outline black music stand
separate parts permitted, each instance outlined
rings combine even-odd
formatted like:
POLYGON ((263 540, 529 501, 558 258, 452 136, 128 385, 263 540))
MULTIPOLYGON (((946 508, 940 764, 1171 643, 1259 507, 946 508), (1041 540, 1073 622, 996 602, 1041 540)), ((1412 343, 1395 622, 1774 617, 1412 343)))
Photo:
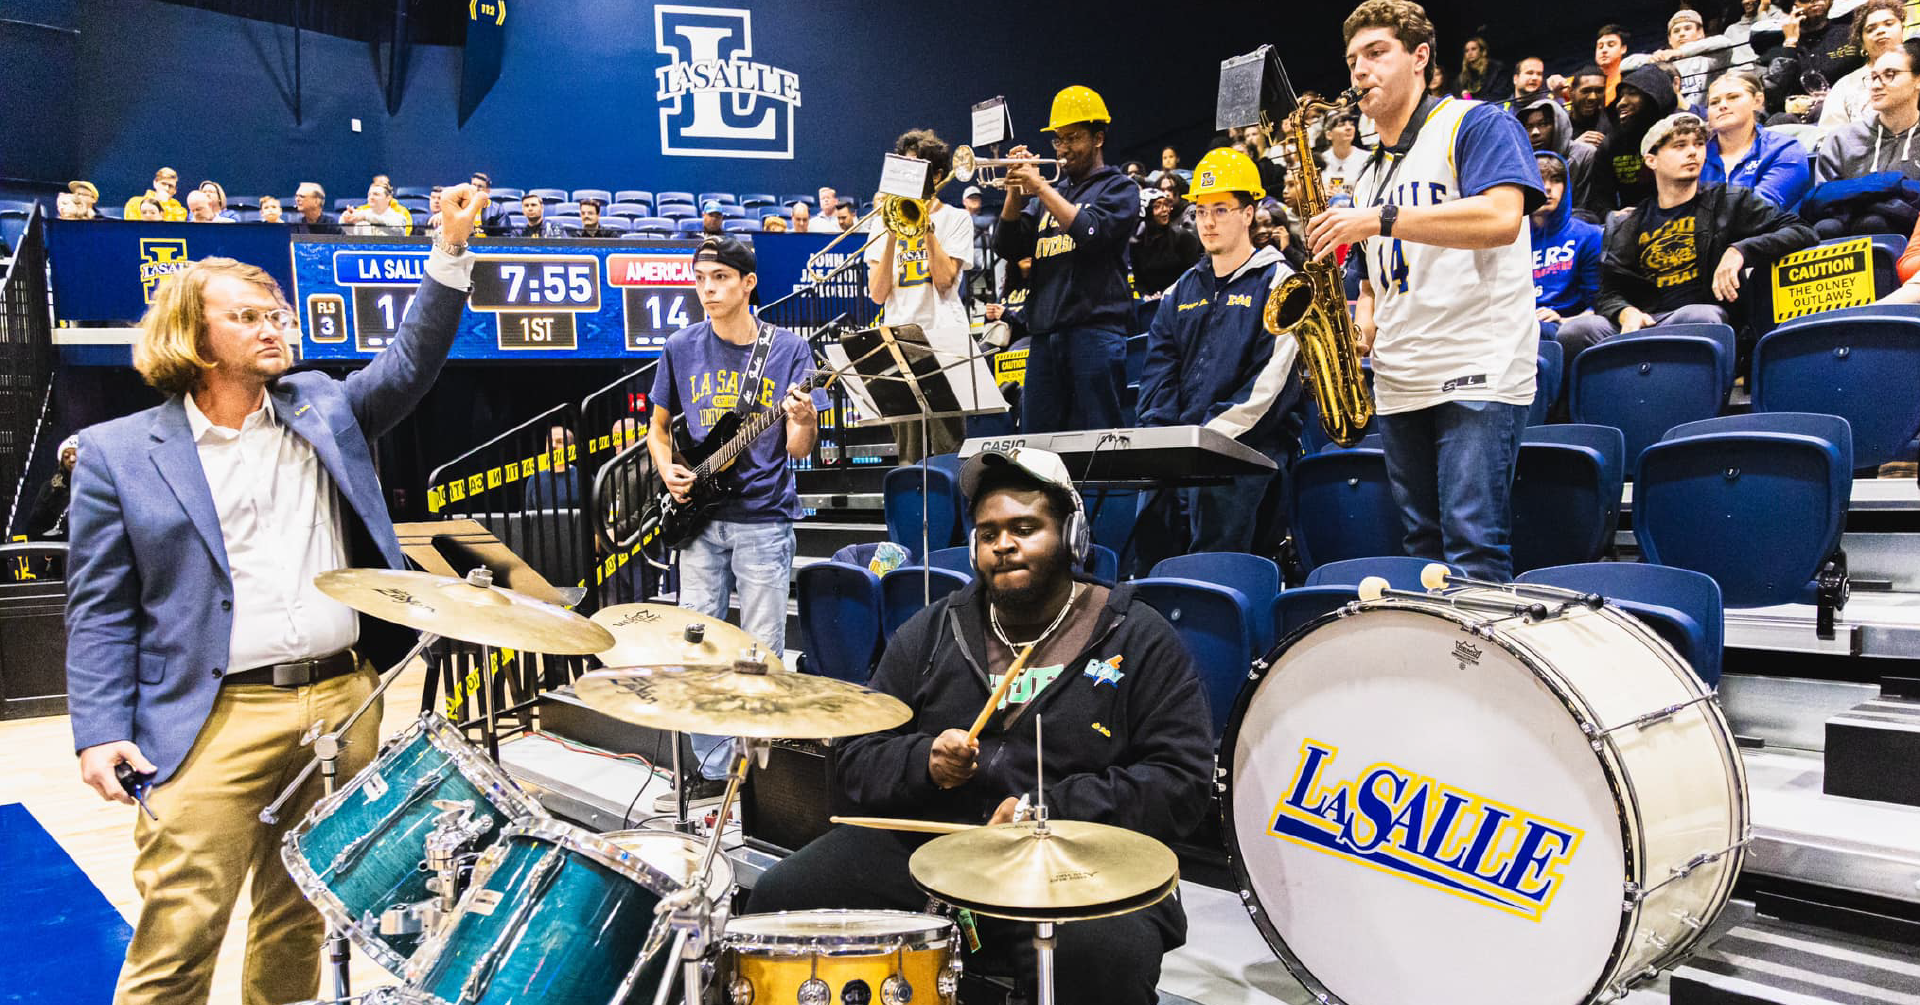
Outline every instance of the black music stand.
MULTIPOLYGON (((862 417, 849 425, 860 427, 917 420, 921 423, 923 444, 930 441, 928 426, 932 419, 1007 412, 1008 407, 981 354, 974 352, 970 336, 963 331, 946 332, 951 348, 937 348, 921 325, 906 324, 845 331, 822 347, 833 367, 841 372, 849 396, 861 406, 862 417)), ((922 569, 931 568, 926 512, 927 478, 923 462, 922 569)), ((930 572, 923 575, 923 594, 930 598, 930 572)))

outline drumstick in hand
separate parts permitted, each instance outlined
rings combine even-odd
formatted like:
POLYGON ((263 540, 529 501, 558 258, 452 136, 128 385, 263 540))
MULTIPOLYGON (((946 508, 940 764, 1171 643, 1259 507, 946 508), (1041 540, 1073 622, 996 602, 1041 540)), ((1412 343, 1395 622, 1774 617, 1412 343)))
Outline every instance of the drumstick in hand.
POLYGON ((1023 671, 1028 660, 1036 649, 1038 641, 1027 646, 1019 655, 989 698, 968 732, 968 741, 976 741, 994 712, 1005 698, 1013 682, 1023 671))

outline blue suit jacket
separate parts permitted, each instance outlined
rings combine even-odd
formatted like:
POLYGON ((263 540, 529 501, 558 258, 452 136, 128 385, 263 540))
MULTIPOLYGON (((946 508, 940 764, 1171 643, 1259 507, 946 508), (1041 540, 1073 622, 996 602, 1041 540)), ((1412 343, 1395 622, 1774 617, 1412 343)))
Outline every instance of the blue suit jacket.
MULTIPOLYGON (((160 770, 155 782, 165 781, 183 762, 209 715, 225 672, 251 668, 228 666, 233 588, 222 531, 180 396, 154 408, 83 430, 71 504, 67 669, 70 713, 76 749, 130 738, 160 770)), ((277 418, 314 447, 346 505, 347 553, 356 565, 405 566, 376 475, 370 444, 408 415, 435 380, 457 331, 467 295, 427 277, 394 343, 366 367, 339 381, 318 372, 292 373, 269 386, 277 418)), ((361 652, 373 622, 364 618, 361 652)))

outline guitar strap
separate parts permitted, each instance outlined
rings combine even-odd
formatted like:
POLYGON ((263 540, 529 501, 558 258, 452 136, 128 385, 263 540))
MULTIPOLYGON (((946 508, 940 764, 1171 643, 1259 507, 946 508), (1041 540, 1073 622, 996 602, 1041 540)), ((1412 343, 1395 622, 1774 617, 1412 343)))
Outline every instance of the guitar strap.
POLYGON ((758 396, 753 389, 757 389, 763 378, 775 329, 763 320, 756 319, 759 326, 759 335, 741 383, 742 393, 737 396, 735 412, 744 419, 751 413, 758 396))

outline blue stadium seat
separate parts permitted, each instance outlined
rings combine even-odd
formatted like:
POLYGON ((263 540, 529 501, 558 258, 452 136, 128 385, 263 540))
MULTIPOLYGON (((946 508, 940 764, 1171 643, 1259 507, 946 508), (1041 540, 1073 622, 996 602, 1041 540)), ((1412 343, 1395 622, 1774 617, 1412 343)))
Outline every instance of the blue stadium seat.
POLYGON ((615 202, 607 205, 602 212, 602 217, 615 216, 629 218, 646 217, 652 214, 651 208, 648 204, 636 202, 615 202))
POLYGON ((1851 435, 1845 418, 1809 413, 1752 413, 1678 425, 1641 456, 1641 477, 1634 485, 1633 512, 1636 539, 1647 562, 1699 571, 1715 578, 1729 607, 1750 607, 1797 602, 1838 546, 1852 487, 1851 435))
POLYGON ((1246 682, 1252 657, 1248 599, 1233 588, 1190 579, 1150 577, 1135 581, 1136 597, 1166 617, 1190 653, 1210 706, 1213 737, 1218 740, 1241 686, 1246 682))
POLYGON ((624 233, 633 229, 633 225, 630 219, 622 217, 602 216, 599 223, 603 228, 624 233))
POLYGON ((832 561, 856 565, 864 568, 868 566, 880 542, 863 542, 844 545, 831 556, 832 561))
POLYGON ((594 189, 580 189, 572 191, 569 195, 569 201, 577 203, 590 198, 600 200, 603 204, 614 202, 612 193, 608 190, 594 189))
POLYGON ((884 637, 890 638, 914 615, 920 612, 932 600, 937 600, 965 586, 970 581, 968 577, 950 570, 920 566, 902 566, 881 577, 882 625, 884 637))
POLYGON ((118 207, 96 206, 96 212, 103 217, 113 219, 123 219, 124 211, 124 207, 118 207))
POLYGON ((531 188, 526 191, 526 195, 538 196, 544 203, 551 205, 567 201, 568 195, 567 190, 554 188, 531 188))
MULTIPOLYGON (((1325 564, 1315 569, 1307 575, 1304 585, 1310 587, 1328 586, 1357 587, 1362 580, 1370 576, 1376 576, 1387 580, 1392 589, 1420 592, 1426 590, 1421 581, 1421 571, 1434 560, 1395 554, 1355 558, 1325 564)), ((1461 573, 1459 569, 1450 565, 1448 569, 1457 575, 1461 573)))
POLYGON ((1558 342, 1551 339, 1543 339, 1539 344, 1535 397, 1530 407, 1528 425, 1538 425, 1545 422, 1561 392, 1565 377, 1564 349, 1558 342))
POLYGON ((1269 612, 1277 641, 1285 639, 1318 618, 1331 613, 1346 604, 1358 599, 1355 585, 1304 586, 1283 590, 1274 599, 1269 612))
POLYGON ((928 550, 946 548, 960 544, 962 502, 956 478, 941 468, 916 464, 898 466, 883 478, 883 505, 890 539, 906 547, 915 557, 921 554, 923 513, 926 521, 924 531, 928 550))
POLYGON ((509 228, 518 229, 527 226, 528 222, 527 218, 523 215, 517 212, 508 214, 507 220, 509 228))
POLYGON ((690 218, 698 219, 700 215, 696 207, 689 203, 667 202, 663 201, 657 205, 655 211, 657 215, 677 220, 690 218))
MULTIPOLYGON (((247 197, 236 196, 228 199, 226 208, 236 212, 247 210, 258 210, 259 206, 257 200, 247 197)), ((406 205, 401 199, 397 198, 393 201, 406 205)))
MULTIPOLYGON (((1595 561, 1606 551, 1621 492, 1620 468, 1595 446, 1577 443, 1523 440, 1518 454, 1512 493, 1511 558, 1514 571, 1595 561)), ((1617 435, 1611 427, 1599 427, 1617 435)))
POLYGON ((819 209, 817 195, 805 194, 781 196, 779 200, 782 204, 790 206, 796 202, 804 203, 815 210, 819 209))
POLYGON ((1900 314, 1886 308, 1864 308, 1790 320, 1760 339, 1754 355, 1753 409, 1760 412, 1821 412, 1845 417, 1852 433, 1853 464, 1872 469, 1898 458, 1920 429, 1920 313, 1910 308, 1900 314))
POLYGON ((698 204, 693 192, 683 191, 660 191, 657 196, 656 203, 663 203, 669 202, 691 204, 698 204))
POLYGON ((620 190, 613 193, 612 202, 621 202, 642 203, 650 205, 656 201, 652 192, 645 190, 620 190))
POLYGON ((930 563, 935 568, 956 572, 971 578, 975 572, 972 562, 972 546, 963 545, 933 550, 930 563))
POLYGON ((1717 687, 1721 674, 1724 639, 1724 610, 1720 588, 1710 576, 1693 571, 1643 563, 1595 562, 1537 569, 1520 574, 1515 580, 1596 593, 1643 621, 1671 645, 1709 688, 1717 687))
MULTIPOLYGON (((392 200, 397 204, 406 208, 416 214, 428 211, 431 201, 425 197, 399 197, 392 200)), ((231 201, 228 207, 239 209, 231 201)), ((248 208, 257 209, 257 206, 248 208)))
POLYGON ((778 205, 759 207, 758 214, 762 219, 775 216, 779 216, 784 217, 788 215, 788 211, 784 206, 778 205))
POLYGON ((1127 555, 1130 562, 1130 544, 1138 517, 1140 492, 1134 489, 1098 488, 1084 488, 1082 492, 1083 502, 1089 518, 1092 542, 1111 550, 1116 556, 1127 555))
POLYGON ((525 193, 522 189, 506 187, 494 187, 489 190, 491 200, 496 204, 507 202, 518 202, 525 193))
POLYGON ((1136 300, 1134 306, 1133 333, 1144 333, 1148 331, 1163 301, 1160 297, 1149 300, 1136 300))
POLYGON ((737 204, 738 200, 735 194, 726 192, 703 192, 698 195, 698 202, 703 203, 708 200, 716 200, 728 204, 737 204))
POLYGON ((397 198, 415 198, 428 199, 431 195, 431 188, 426 186, 396 186, 393 191, 393 195, 397 198))
POLYGON ((1114 550, 1103 545, 1096 543, 1090 546, 1085 569, 1086 573, 1096 579, 1110 586, 1118 582, 1119 557, 1114 550))
POLYGON ((866 684, 881 648, 882 601, 880 579, 860 564, 830 561, 811 564, 799 570, 796 579, 801 650, 805 655, 805 668, 810 672, 858 684, 866 684))
POLYGON ((1639 332, 1629 334, 1623 337, 1643 337, 1648 334, 1700 336, 1712 339, 1720 347, 1721 377, 1723 392, 1732 388, 1738 351, 1735 331, 1730 325, 1711 323, 1677 323, 1660 326, 1656 329, 1643 329, 1639 332))
POLYGON ((678 219, 676 223, 676 231, 681 234, 695 234, 703 231, 704 223, 698 216, 678 219))
POLYGON ((742 193, 739 200, 740 205, 747 208, 754 208, 775 205, 778 201, 774 195, 767 193, 742 193))
POLYGON ((743 219, 747 217, 746 211, 740 207, 733 204, 723 204, 720 210, 722 217, 728 219, 743 219))
POLYGON ((333 205, 336 210, 340 210, 351 209, 361 204, 364 200, 359 197, 341 197, 333 199, 333 205))
POLYGON ((1126 341, 1125 372, 1126 383, 1131 386, 1137 386, 1141 380, 1147 348, 1148 335, 1143 333, 1130 336, 1126 341))
POLYGON ((1615 427, 1577 423, 1559 423, 1529 428, 1523 432, 1523 443, 1568 444, 1587 447, 1599 452, 1603 461, 1602 478, 1604 485, 1610 485, 1611 489, 1601 489, 1607 495, 1604 539, 1611 544, 1618 526, 1619 504, 1627 463, 1624 434, 1615 427))
POLYGON ((1570 413, 1574 422, 1612 426, 1623 431, 1628 478, 1634 477, 1640 453, 1676 425, 1718 415, 1726 399, 1722 389, 1723 353, 1717 340, 1699 335, 1664 335, 1661 327, 1604 341, 1577 354, 1570 367, 1570 413))
POLYGON ((1250 642, 1255 651, 1264 651, 1275 641, 1272 619, 1272 599, 1280 590, 1281 576, 1278 564, 1264 556, 1235 552, 1203 552, 1172 557, 1156 563, 1147 575, 1156 578, 1185 578, 1231 587, 1239 591, 1248 601, 1250 642))
POLYGON ((676 230, 675 221, 669 218, 649 216, 643 216, 632 219, 633 229, 637 232, 645 230, 663 234, 671 234, 676 230))
POLYGON ((582 225, 582 219, 577 215, 554 215, 549 217, 564 230, 570 232, 579 229, 582 225))
POLYGON ((580 207, 577 202, 565 201, 546 205, 546 212, 550 215, 569 215, 578 216, 580 207))
POLYGON ((260 213, 256 210, 234 210, 237 222, 246 223, 258 222, 260 213))
POLYGON ((755 233, 761 231, 761 225, 758 221, 741 219, 727 219, 722 222, 722 230, 726 233, 755 233))
POLYGON ((1401 553, 1405 529, 1390 491, 1383 449, 1361 447, 1349 450, 1331 449, 1305 457, 1295 464, 1291 485, 1290 522, 1301 565, 1307 569, 1342 559, 1401 553))

